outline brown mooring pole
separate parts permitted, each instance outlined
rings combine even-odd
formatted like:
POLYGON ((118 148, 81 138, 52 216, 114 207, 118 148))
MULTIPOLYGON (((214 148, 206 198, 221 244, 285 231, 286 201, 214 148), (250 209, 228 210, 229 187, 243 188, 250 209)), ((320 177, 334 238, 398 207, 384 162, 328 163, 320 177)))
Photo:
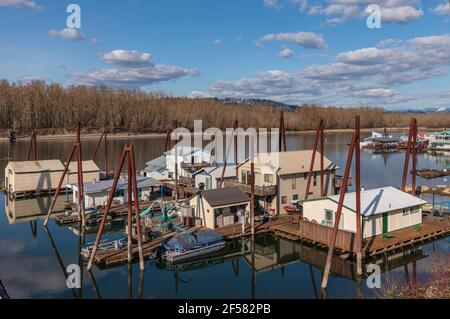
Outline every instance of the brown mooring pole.
MULTIPOLYGON (((234 153, 235 165, 236 181, 238 181, 239 180, 238 175, 238 133, 237 130, 234 136, 234 153)), ((239 121, 237 119, 235 123, 236 127, 236 131, 239 125, 239 121)))
POLYGON ((279 136, 279 152, 282 152, 282 146, 285 152, 286 150, 287 152, 287 147, 285 131, 284 115, 284 111, 281 111, 280 114, 280 125, 279 131, 280 129, 279 136))
POLYGON ((404 192, 406 191, 407 181, 407 177, 409 173, 409 165, 411 149, 413 148, 413 160, 412 183, 412 191, 413 195, 415 192, 416 176, 415 178, 416 172, 416 158, 417 154, 416 150, 417 132, 417 121, 415 118, 411 118, 411 119, 407 144, 407 148, 405 156, 405 160, 403 173, 401 190, 404 192))
POLYGON ((324 193, 323 176, 323 170, 324 172, 323 165, 323 119, 320 119, 318 123, 316 131, 313 151, 311 159, 310 167, 308 173, 308 177, 306 189, 305 194, 305 200, 307 200, 309 196, 311 181, 313 171, 315 162, 315 159, 317 151, 319 141, 319 137, 321 141, 321 159, 320 164, 321 186, 321 195, 322 197, 324 193))
MULTIPOLYGON (((131 234, 132 228, 132 223, 130 223, 131 216, 132 214, 130 210, 131 202, 134 196, 134 205, 137 231, 140 266, 140 270, 144 271, 144 263, 140 220, 139 211, 137 186, 135 164, 134 147, 130 145, 125 145, 124 149, 121 156, 119 165, 116 171, 113 184, 109 194, 107 204, 103 214, 93 249, 90 256, 87 268, 89 272, 92 268, 93 264, 105 225, 109 211, 111 207, 113 199, 124 163, 126 157, 128 160, 128 189, 129 193, 127 194, 129 211, 128 212, 128 228, 129 234, 131 234), (130 191, 130 183, 132 187, 132 194, 130 191)), ((130 254, 132 257, 132 248, 130 244, 128 244, 128 257, 130 262, 130 254)))
POLYGON ((81 149, 80 134, 81 128, 81 124, 82 123, 78 122, 77 133, 77 140, 73 145, 70 152, 68 159, 66 163, 57 188, 55 192, 45 220, 43 225, 47 227, 50 216, 52 212, 62 186, 66 176, 75 151, 77 150, 77 163, 78 173, 77 171, 79 189, 78 194, 79 217, 81 216, 83 226, 85 225, 84 206, 84 194, 83 179, 82 166, 81 149))
POLYGON ((351 165, 352 159, 357 137, 355 132, 352 136, 352 141, 350 147, 347 159, 345 171, 344 175, 343 184, 340 191, 340 195, 333 230, 331 239, 329 243, 329 247, 324 271, 321 285, 322 289, 326 289, 333 256, 334 249, 338 230, 340 218, 342 213, 343 203, 346 191, 348 178, 350 174, 351 165))
MULTIPOLYGON (((222 188, 224 179, 224 177, 227 165, 227 159, 228 159, 231 148, 231 146, 233 142, 234 135, 237 134, 238 123, 237 119, 234 124, 234 127, 232 136, 228 145, 227 148, 225 156, 224 163, 223 167, 219 184, 218 188, 222 188)), ((237 164, 236 165, 237 167, 237 164)))
POLYGON ((250 186, 251 192, 250 213, 251 227, 251 232, 252 236, 253 236, 255 232, 254 227, 254 223, 255 217, 254 219, 255 209, 255 171, 253 157, 251 160, 251 182, 250 186))
POLYGON ((36 162, 37 158, 37 135, 35 131, 33 131, 30 140, 28 152, 27 159, 29 161, 31 160, 31 156, 32 148, 34 151, 34 159, 36 162))
POLYGON ((355 148, 355 155, 356 185, 356 245, 355 245, 357 265, 357 275, 362 275, 362 251, 361 253, 362 245, 362 241, 361 226, 362 222, 361 213, 361 191, 360 160, 360 116, 355 116, 355 131, 356 135, 355 148))
POLYGON ((105 175, 107 179, 109 175, 108 168, 108 162, 107 143, 107 133, 105 130, 100 137, 98 142, 94 154, 93 152, 92 160, 94 160, 98 151, 102 141, 104 141, 104 163, 105 175))

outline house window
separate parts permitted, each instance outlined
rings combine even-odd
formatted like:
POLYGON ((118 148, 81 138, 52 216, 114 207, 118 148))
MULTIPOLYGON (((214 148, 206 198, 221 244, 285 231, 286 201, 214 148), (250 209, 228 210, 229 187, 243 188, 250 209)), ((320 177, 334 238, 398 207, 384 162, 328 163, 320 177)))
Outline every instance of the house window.
POLYGON ((324 211, 324 219, 323 224, 327 226, 333 226, 334 222, 334 212, 332 210, 326 209, 324 211))
POLYGON ((294 202, 295 201, 298 200, 298 194, 294 194, 293 197, 294 202))
POLYGON ((304 173, 303 176, 304 174, 304 180, 307 180, 308 176, 308 173, 304 173))
POLYGON ((287 204, 287 196, 282 196, 281 199, 281 204, 287 204))
POLYGON ((410 214, 410 209, 408 208, 404 209, 403 210, 403 216, 406 216, 410 214))
POLYGON ((314 177, 313 186, 317 186, 317 173, 314 173, 314 177))
POLYGON ((264 181, 268 183, 273 183, 273 175, 271 174, 264 174, 264 181))
POLYGON ((292 177, 292 189, 295 190, 296 188, 296 177, 294 177, 296 176, 292 177))

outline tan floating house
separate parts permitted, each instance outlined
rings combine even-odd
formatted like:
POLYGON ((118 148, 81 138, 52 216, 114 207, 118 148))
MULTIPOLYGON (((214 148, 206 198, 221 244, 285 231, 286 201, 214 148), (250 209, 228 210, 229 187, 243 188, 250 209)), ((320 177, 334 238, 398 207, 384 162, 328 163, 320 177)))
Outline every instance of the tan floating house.
POLYGON ((245 218, 250 207, 250 198, 237 187, 231 187, 202 191, 190 200, 190 205, 193 209, 195 216, 203 220, 203 225, 211 229, 215 229, 219 227, 231 225, 240 222, 240 217, 245 218))
POLYGON ((41 192, 56 189, 62 173, 65 168, 60 160, 42 160, 40 161, 15 161, 9 162, 5 169, 5 187, 8 192, 13 195, 17 193, 24 193, 41 192))
MULTIPOLYGON (((87 161, 82 161, 83 180, 85 183, 90 182, 96 181, 100 181, 100 169, 97 165, 92 159, 87 161)), ((75 161, 69 164, 69 168, 68 173, 66 177, 66 184, 74 184, 78 183, 78 177, 77 175, 78 171, 77 162, 75 161)))
MULTIPOLYGON (((255 170, 255 190, 256 204, 266 211, 272 211, 278 214, 283 214, 287 213, 286 208, 290 207, 293 202, 305 199, 308 175, 313 153, 312 149, 296 151, 264 153, 257 154, 253 159, 255 170)), ((324 195, 333 195, 336 193, 339 180, 335 173, 338 168, 332 161, 324 156, 324 195)), ((238 186, 249 195, 250 191, 251 161, 248 159, 238 166, 238 180, 225 181, 225 187, 238 186)), ((309 198, 315 198, 320 196, 320 159, 321 155, 318 151, 315 157, 309 195, 309 198)))

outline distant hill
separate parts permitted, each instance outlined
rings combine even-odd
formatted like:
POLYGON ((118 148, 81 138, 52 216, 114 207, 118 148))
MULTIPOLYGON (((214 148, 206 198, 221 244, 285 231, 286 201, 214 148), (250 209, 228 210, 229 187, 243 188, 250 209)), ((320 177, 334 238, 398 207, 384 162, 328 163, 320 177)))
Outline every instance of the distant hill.
POLYGON ((268 99, 253 99, 233 98, 213 98, 213 101, 214 100, 221 103, 229 105, 241 105, 255 106, 259 105, 268 106, 282 109, 288 111, 294 111, 299 107, 296 105, 291 105, 275 101, 268 99))
POLYGON ((434 107, 427 107, 429 108, 415 109, 409 109, 385 110, 386 113, 450 113, 450 107, 440 107, 442 108, 434 107))

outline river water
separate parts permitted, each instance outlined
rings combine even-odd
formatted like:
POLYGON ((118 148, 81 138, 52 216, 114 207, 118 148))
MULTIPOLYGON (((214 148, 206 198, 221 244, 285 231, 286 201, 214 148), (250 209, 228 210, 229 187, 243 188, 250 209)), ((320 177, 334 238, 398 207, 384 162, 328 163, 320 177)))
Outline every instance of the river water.
MULTIPOLYGON (((83 270, 82 289, 67 289, 65 270, 68 265, 79 263, 79 237, 76 229, 57 226, 52 219, 47 230, 43 226, 43 216, 49 204, 49 198, 16 202, 9 201, 0 195, 0 265, 0 279, 11 298, 217 298, 320 298, 320 285, 326 252, 304 244, 294 243, 268 235, 259 236, 252 242, 239 240, 230 244, 226 256, 218 256, 173 269, 147 261, 145 273, 140 274, 138 264, 128 265, 105 270, 94 268, 92 275, 83 270)), ((417 280, 426 280, 430 266, 448 256, 449 245, 447 238, 407 250, 386 260, 376 260, 382 267, 382 289, 369 289, 365 280, 356 281, 354 264, 336 257, 333 262, 334 272, 329 281, 328 298, 380 298, 389 283, 405 284, 405 278, 413 278, 414 268, 417 280)), ((377 155, 362 150, 361 155, 362 185, 365 189, 390 185, 400 187, 405 153, 377 155)), ((108 148, 110 156, 108 167, 116 165, 124 144, 134 144, 136 151, 137 169, 143 168, 146 162, 160 155, 164 150, 165 138, 157 137, 131 137, 118 139, 110 138, 108 148)), ((345 166, 350 135, 346 133, 326 134, 325 155, 341 167, 345 166)), ((38 159, 51 159, 58 158, 65 161, 72 144, 70 140, 38 140, 38 159)), ((28 149, 28 141, 19 140, 14 144, 0 142, 0 175, 3 180, 4 168, 9 160, 25 160, 28 149)), ((450 166, 450 157, 439 154, 420 154, 418 158, 418 168, 441 168, 450 166)), ((312 148, 314 138, 312 134, 288 135, 288 150, 312 148)), ((95 149, 97 140, 83 140, 83 159, 90 159, 95 149)), ((429 181, 418 178, 417 185, 438 185, 449 184, 447 179, 442 178, 429 181)), ((118 238, 122 233, 110 231, 104 238, 118 238)), ((85 242, 92 242, 95 238, 95 232, 87 235, 85 242)), ((95 161, 103 168, 103 160, 100 155, 95 161)), ((449 200, 436 195, 435 202, 449 200)), ((64 197, 56 204, 63 205, 64 197)), ((426 200, 433 200, 427 195, 426 200)), ((397 132, 404 135, 408 132, 397 132)))

